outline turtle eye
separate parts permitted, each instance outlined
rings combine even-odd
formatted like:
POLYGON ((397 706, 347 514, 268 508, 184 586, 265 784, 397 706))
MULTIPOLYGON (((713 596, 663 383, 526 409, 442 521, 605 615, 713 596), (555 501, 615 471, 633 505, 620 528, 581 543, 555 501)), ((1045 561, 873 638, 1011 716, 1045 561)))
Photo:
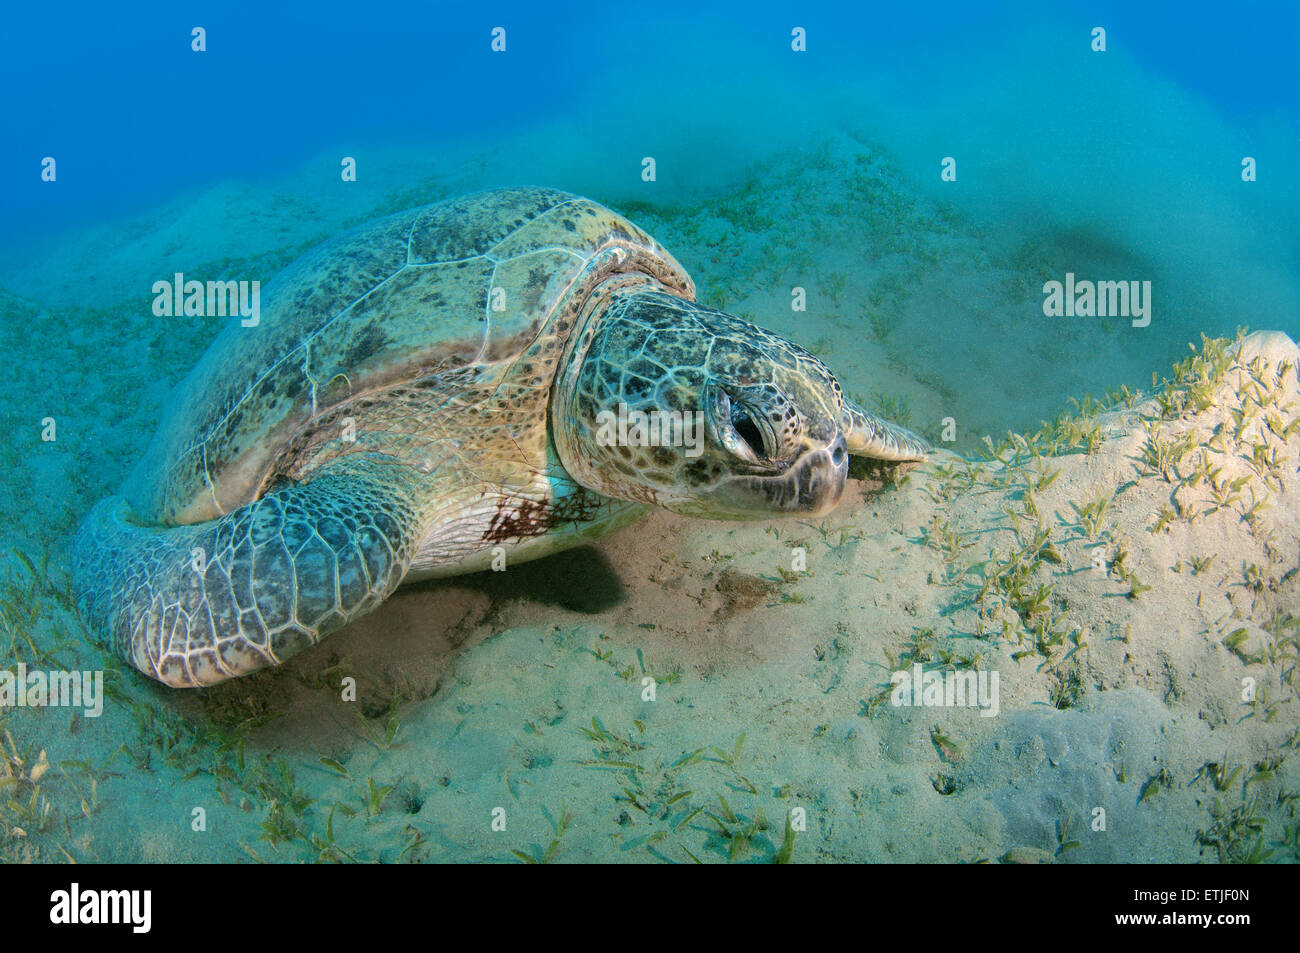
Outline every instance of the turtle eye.
POLYGON ((719 440, 724 448, 736 456, 752 464, 757 464, 767 467, 772 465, 772 448, 776 445, 762 418, 734 396, 721 387, 713 387, 711 394, 712 413, 719 440))
POLYGON ((744 407, 733 401, 731 411, 731 424, 737 434, 748 447, 755 457, 761 458, 767 456, 762 432, 752 417, 744 407))

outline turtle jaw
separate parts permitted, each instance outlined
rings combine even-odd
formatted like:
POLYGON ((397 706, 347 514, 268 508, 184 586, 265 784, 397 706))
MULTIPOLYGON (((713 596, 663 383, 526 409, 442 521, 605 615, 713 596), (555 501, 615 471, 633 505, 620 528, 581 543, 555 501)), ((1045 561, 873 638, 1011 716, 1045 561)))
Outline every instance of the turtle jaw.
POLYGON ((848 475, 849 455, 843 436, 839 436, 827 446, 808 451, 777 475, 736 475, 725 478, 711 489, 696 492, 688 502, 666 502, 667 508, 681 514, 713 519, 752 520, 795 516, 818 517, 826 515, 837 506, 844 492, 848 475))

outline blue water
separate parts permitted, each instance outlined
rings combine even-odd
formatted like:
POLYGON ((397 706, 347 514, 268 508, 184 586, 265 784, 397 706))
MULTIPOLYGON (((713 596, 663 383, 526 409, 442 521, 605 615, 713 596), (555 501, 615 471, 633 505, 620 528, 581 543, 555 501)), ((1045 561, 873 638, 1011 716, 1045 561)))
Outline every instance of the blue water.
MULTIPOLYGON (((644 125, 671 141, 677 113, 741 113, 751 153, 786 144, 796 131, 832 121, 882 89, 896 99, 880 106, 924 141, 997 143, 988 164, 1110 147, 1094 126, 1045 138, 1039 129, 1058 129, 1052 110, 1101 121, 1124 95, 1147 96, 1151 89, 1118 88, 1101 73, 1117 60, 1141 73, 1149 87, 1171 83, 1188 105, 1202 106, 1234 130, 1233 153, 1269 148, 1255 193, 1280 221, 1295 221, 1296 113, 1300 95, 1292 58, 1300 17, 1292 4, 1244 4, 1213 18, 1182 4, 1070 3, 1043 10, 1041 4, 836 5, 728 4, 709 7, 671 0, 644 11, 633 5, 611 5, 595 15, 588 4, 499 4, 479 14, 431 3, 320 4, 305 5, 139 3, 129 9, 86 3, 13 7, 0 42, 0 82, 5 146, 0 162, 8 237, 145 206, 190 185, 288 168, 330 147, 426 142, 470 132, 490 136, 567 115, 577 106, 626 128, 621 110, 653 110, 644 125), (36 163, 46 154, 58 157, 62 174, 58 189, 43 188, 36 163), (795 24, 808 29, 809 53, 789 56, 789 29, 795 24), (1088 50, 1088 30, 1105 25, 1111 50, 1101 57, 1088 50), (508 54, 489 52, 489 30, 498 25, 508 28, 508 54), (190 28, 207 28, 207 53, 190 51, 190 28), (777 90, 794 108, 767 108, 766 91, 777 90), (1000 89, 974 73, 995 66, 1000 89), (1045 102, 1054 88, 1070 95, 1045 102)), ((1143 116, 1141 131, 1118 124, 1117 138, 1168 136, 1175 150, 1128 176, 1168 175, 1201 162, 1203 155, 1187 153, 1189 117, 1154 111, 1143 116)), ((706 162, 717 142, 695 142, 695 160, 706 162)))

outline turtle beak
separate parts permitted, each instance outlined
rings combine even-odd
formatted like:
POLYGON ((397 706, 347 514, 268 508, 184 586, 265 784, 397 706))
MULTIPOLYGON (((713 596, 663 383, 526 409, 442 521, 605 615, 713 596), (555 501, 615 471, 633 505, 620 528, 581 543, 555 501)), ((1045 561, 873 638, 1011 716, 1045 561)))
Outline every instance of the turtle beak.
POLYGON ((843 403, 842 426, 846 446, 850 454, 888 461, 919 461, 925 459, 931 448, 925 439, 910 431, 866 411, 845 398, 843 403))

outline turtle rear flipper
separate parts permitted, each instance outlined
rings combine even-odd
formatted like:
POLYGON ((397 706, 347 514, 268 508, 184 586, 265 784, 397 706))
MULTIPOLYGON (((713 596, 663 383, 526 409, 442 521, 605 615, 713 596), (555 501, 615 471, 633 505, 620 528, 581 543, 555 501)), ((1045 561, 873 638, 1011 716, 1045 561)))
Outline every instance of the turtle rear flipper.
POLYGON ((843 414, 843 428, 848 452, 854 456, 862 456, 887 461, 924 461, 932 448, 926 440, 909 430, 866 411, 845 399, 843 414))
POLYGON ((129 507, 121 497, 102 500, 83 525, 74 543, 82 611, 93 630, 107 632, 116 652, 146 674, 172 687, 202 687, 279 663, 379 605, 403 580, 418 542, 420 516, 409 469, 373 455, 354 454, 321 469, 312 481, 283 487, 216 520, 188 526, 146 527, 129 522, 129 507))

